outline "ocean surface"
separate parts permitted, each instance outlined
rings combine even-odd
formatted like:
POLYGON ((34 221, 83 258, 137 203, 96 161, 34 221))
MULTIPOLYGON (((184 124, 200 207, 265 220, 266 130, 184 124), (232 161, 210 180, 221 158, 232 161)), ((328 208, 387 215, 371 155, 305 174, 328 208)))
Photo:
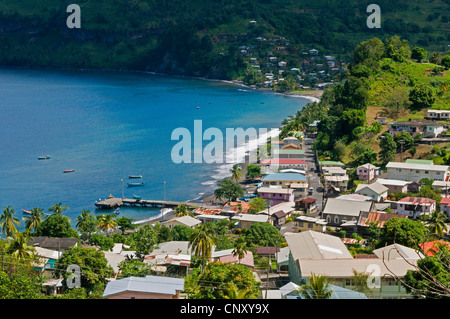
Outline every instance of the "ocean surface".
MULTIPOLYGON (((278 129, 283 119, 301 109, 310 100, 306 98, 289 96, 254 90, 233 83, 141 73, 113 72, 21 70, 0 69, 0 210, 12 205, 20 219, 23 209, 30 210, 37 206, 46 210, 57 203, 70 207, 64 214, 72 219, 72 224, 83 209, 91 211, 96 214, 103 212, 95 209, 95 201, 112 195, 116 197, 138 195, 145 199, 189 200, 214 190, 216 181, 228 176, 231 163, 173 163, 171 155, 172 149, 180 141, 171 139, 172 133, 176 128, 185 128, 194 135, 194 120, 201 120, 203 133, 207 128, 218 128, 226 137, 226 128, 259 128, 278 129), (127 188, 128 175, 142 175, 145 186, 127 188), (50 155, 50 159, 38 161, 39 156, 50 155), (75 169, 73 173, 62 173, 69 169, 75 169)), ((145 219, 159 214, 159 209, 122 207, 119 215, 137 219, 145 219)), ((194 147, 192 142, 192 155, 203 150, 194 147)), ((238 148, 227 150, 230 154, 238 148)), ((211 141, 203 141, 203 147, 211 141)))

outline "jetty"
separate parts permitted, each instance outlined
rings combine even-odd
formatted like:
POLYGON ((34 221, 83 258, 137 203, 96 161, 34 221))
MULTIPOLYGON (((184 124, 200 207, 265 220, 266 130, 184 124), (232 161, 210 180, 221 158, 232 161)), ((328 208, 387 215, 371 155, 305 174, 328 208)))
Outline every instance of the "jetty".
POLYGON ((118 198, 113 197, 98 201, 95 204, 96 207, 102 209, 110 209, 119 207, 123 206, 138 207, 149 207, 170 208, 174 208, 181 204, 186 204, 189 208, 208 207, 214 207, 216 206, 205 205, 207 204, 185 201, 187 202, 175 201, 153 200, 138 199, 118 198))

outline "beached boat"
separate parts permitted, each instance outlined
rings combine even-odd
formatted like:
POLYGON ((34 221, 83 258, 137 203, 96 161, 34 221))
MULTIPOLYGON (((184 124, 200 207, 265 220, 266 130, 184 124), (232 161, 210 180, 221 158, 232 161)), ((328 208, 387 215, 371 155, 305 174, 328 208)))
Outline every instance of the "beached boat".
POLYGON ((129 175, 130 180, 131 179, 135 179, 142 178, 142 175, 129 175))
POLYGON ((142 182, 140 183, 128 183, 126 184, 130 187, 135 187, 142 186, 145 184, 142 182))
POLYGON ((68 173, 73 172, 76 170, 74 169, 70 169, 68 170, 64 170, 63 173, 68 173))
POLYGON ((39 160, 48 159, 49 159, 52 157, 48 155, 44 155, 46 156, 42 156, 38 157, 39 160))

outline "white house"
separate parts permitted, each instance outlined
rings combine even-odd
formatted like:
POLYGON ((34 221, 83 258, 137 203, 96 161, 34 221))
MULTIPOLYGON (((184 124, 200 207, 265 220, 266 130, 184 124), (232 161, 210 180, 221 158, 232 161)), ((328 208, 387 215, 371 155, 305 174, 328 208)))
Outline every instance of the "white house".
POLYGON ((450 110, 427 110, 427 117, 432 120, 449 120, 450 118, 450 110))
POLYGON ((420 133, 425 137, 437 137, 442 134, 446 130, 445 126, 441 123, 436 121, 420 120, 411 120, 409 121, 401 121, 390 123, 389 133, 393 135, 400 132, 409 132, 413 136, 420 133))
POLYGON ((388 195, 388 188, 385 186, 377 182, 375 182, 371 184, 358 184, 358 185, 355 192, 358 194, 371 197, 372 200, 378 202, 383 201, 388 195))
POLYGON ((386 165, 387 173, 387 179, 392 179, 408 181, 412 181, 419 180, 423 178, 433 179, 439 181, 447 181, 449 176, 449 166, 443 165, 431 165, 410 163, 394 162, 390 162, 386 165))
POLYGON ((356 172, 359 180, 363 180, 370 181, 376 176, 379 169, 379 168, 369 163, 357 167, 356 172))
POLYGON ((417 218, 421 215, 426 214, 430 214, 436 210, 436 201, 428 198, 418 197, 405 197, 397 202, 397 214, 405 215, 411 218, 417 218))

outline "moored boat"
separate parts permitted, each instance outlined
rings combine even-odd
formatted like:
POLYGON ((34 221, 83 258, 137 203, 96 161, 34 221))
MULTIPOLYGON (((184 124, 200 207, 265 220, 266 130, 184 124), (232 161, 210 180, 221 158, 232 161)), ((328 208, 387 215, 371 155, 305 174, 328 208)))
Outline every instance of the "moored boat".
POLYGON ((140 183, 128 183, 126 184, 130 187, 135 187, 142 186, 145 184, 142 182, 140 183))
POLYGON ((27 214, 31 214, 33 213, 29 210, 22 209, 22 212, 27 214))
POLYGON ((48 155, 44 155, 46 156, 42 156, 38 157, 39 160, 48 159, 49 159, 52 157, 48 155))
POLYGON ((129 178, 132 179, 137 179, 142 178, 142 175, 129 175, 129 178))
POLYGON ((68 170, 64 170, 63 173, 68 173, 73 172, 76 170, 74 169, 70 169, 68 170))

